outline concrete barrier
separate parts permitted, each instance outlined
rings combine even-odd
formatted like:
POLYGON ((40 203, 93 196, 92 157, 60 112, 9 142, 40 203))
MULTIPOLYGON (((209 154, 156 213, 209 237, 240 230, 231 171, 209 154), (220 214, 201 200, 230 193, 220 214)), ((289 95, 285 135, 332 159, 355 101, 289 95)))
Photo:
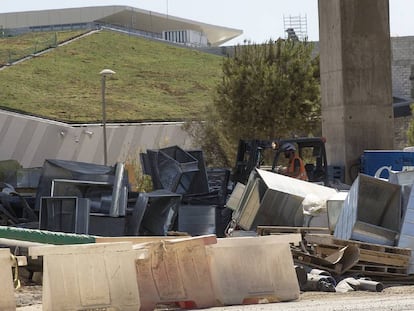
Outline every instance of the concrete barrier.
POLYGON ((299 287, 289 243, 300 241, 300 235, 274 235, 276 236, 230 238, 218 239, 217 244, 213 244, 206 247, 209 260, 211 276, 212 281, 216 298, 222 305, 235 305, 266 302, 276 302, 294 300, 299 297, 299 287))
POLYGON ((135 274, 135 254, 132 248, 132 243, 123 242, 119 243, 105 243, 74 245, 29 247, 29 255, 33 257, 43 256, 43 283, 42 310, 118 310, 135 311, 140 309, 140 303, 138 289, 135 274))
POLYGON ((173 240, 167 240, 143 244, 134 246, 138 256, 136 262, 137 279, 139 288, 141 304, 141 311, 154 310, 157 304, 170 304, 174 303, 183 308, 205 308, 217 305, 213 291, 208 263, 206 253, 205 244, 215 243, 216 239, 214 235, 207 235, 194 238, 189 238, 173 240))
POLYGON ((14 290, 12 272, 11 265, 12 267, 12 261, 10 252, 8 248, 0 249, 0 306, 0 310, 5 311, 9 311, 16 310, 16 303, 14 295, 14 290))

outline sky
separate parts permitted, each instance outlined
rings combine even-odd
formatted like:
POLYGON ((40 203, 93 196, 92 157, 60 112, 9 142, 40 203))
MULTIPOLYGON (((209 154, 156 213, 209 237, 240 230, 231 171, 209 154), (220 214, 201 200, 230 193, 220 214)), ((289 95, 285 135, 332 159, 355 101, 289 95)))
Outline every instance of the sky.
MULTIPOLYGON (((63 1, 49 0, 1 0, 0 13, 64 8, 103 5, 126 5, 138 8, 206 23, 239 29, 243 31, 242 35, 226 43, 225 45, 242 44, 245 40, 257 43, 262 43, 270 39, 276 39, 280 37, 285 37, 284 20, 290 17, 301 17, 302 21, 306 21, 307 38, 312 41, 319 41, 318 14, 318 0, 189 0, 126 0, 122 1, 106 0, 67 0, 63 1)), ((414 0, 389 0, 390 10, 390 32, 392 37, 414 35, 414 19, 411 15, 414 11, 414 0)))

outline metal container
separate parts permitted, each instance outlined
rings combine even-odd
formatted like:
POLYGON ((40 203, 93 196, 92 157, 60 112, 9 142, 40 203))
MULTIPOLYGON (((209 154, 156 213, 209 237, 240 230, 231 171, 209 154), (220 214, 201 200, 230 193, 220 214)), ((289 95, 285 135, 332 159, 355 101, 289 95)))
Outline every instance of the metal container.
POLYGON ((264 170, 256 169, 256 178, 250 178, 241 201, 241 207, 236 219, 237 223, 245 230, 253 230, 259 225, 303 226, 304 222, 304 218, 302 204, 306 196, 311 195, 323 202, 324 202, 338 192, 335 189, 300 180, 264 170))
POLYGON ((401 210, 401 187, 383 180, 366 175, 360 174, 353 183, 346 199, 344 202, 344 206, 338 219, 334 234, 338 238, 347 240, 352 239, 370 243, 374 243, 388 245, 395 245, 395 239, 400 228, 401 210))

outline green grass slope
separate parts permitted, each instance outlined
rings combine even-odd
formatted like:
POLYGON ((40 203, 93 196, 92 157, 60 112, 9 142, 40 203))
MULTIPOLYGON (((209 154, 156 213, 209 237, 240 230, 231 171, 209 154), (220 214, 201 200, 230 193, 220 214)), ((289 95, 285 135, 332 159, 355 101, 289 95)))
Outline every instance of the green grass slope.
POLYGON ((100 31, 27 61, 0 70, 0 107, 30 114, 68 122, 98 122, 102 119, 101 79, 99 72, 106 67, 113 70, 117 73, 106 80, 106 104, 108 121, 128 122, 161 120, 165 121, 195 119, 202 118, 202 108, 208 103, 212 101, 215 85, 220 81, 222 57, 172 45, 110 31, 100 31))

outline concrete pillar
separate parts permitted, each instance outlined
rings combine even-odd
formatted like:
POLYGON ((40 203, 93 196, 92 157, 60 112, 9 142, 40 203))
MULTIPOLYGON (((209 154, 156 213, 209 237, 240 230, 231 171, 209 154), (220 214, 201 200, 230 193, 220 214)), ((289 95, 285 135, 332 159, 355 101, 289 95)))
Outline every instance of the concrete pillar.
POLYGON ((329 165, 345 166, 345 182, 350 184, 358 172, 357 166, 360 157, 364 150, 383 149, 393 149, 393 120, 391 70, 391 52, 389 22, 389 0, 319 0, 320 67, 321 77, 322 112, 322 131, 327 140, 327 154, 329 165))

